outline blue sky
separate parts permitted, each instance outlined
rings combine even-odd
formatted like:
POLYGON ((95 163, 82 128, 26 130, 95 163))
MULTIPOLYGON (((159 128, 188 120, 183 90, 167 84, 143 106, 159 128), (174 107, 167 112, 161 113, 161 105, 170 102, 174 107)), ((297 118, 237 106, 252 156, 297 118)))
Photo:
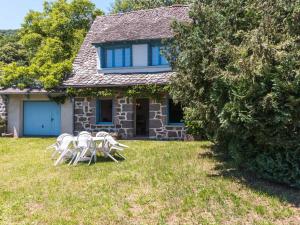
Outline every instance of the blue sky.
MULTIPOLYGON (((0 0, 0 29, 13 29, 20 28, 22 22, 24 17, 30 9, 39 11, 42 10, 42 7, 44 0, 0 0)), ((106 12, 108 11, 113 0, 92 0, 92 2, 94 2, 98 8, 100 8, 106 12)))

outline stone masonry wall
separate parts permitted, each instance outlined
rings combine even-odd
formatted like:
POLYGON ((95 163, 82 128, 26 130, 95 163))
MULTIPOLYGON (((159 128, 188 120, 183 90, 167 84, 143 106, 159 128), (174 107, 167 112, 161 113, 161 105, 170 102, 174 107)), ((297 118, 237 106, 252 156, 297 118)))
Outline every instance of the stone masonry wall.
MULTIPOLYGON (((135 133, 135 100, 132 98, 121 96, 115 96, 113 99, 113 125, 104 125, 96 123, 96 98, 82 97, 75 98, 74 111, 74 133, 77 134, 81 131, 88 131, 94 133, 101 131, 113 132, 118 133, 119 136, 124 139, 129 139, 134 137, 135 133)), ((149 112, 149 138, 161 140, 178 140, 184 139, 186 134, 184 126, 176 125, 167 125, 167 101, 165 97, 162 101, 150 99, 149 112)))
POLYGON ((111 132, 116 133, 123 139, 132 138, 134 134, 134 105, 131 98, 119 96, 116 96, 113 100, 113 125, 105 125, 96 123, 96 98, 75 98, 74 119, 74 133, 77 134, 81 131, 88 131, 94 133, 101 131, 111 132))
POLYGON ((167 99, 165 97, 161 100, 150 99, 149 114, 149 136, 151 139, 172 140, 181 140, 185 139, 186 134, 186 130, 184 126, 178 125, 168 125, 167 99))

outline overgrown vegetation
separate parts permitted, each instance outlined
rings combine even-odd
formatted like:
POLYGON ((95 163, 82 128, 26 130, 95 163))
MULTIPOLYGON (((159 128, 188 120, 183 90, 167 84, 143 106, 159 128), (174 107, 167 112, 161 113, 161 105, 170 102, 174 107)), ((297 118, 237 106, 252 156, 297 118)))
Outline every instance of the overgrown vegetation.
POLYGON ((173 45, 170 60, 177 58, 172 63, 178 74, 171 87, 173 97, 185 105, 185 120, 189 128, 194 132, 203 133, 218 146, 219 150, 227 153, 238 167, 245 168, 255 172, 259 175, 274 181, 288 184, 300 188, 300 69, 300 4, 298 0, 289 1, 283 0, 236 0, 230 1, 202 0, 195 4, 190 14, 193 23, 189 24, 181 23, 174 24, 176 36, 173 45))
POLYGON ((240 179, 228 176, 215 169, 220 163, 208 152, 209 142, 167 142, 145 141, 122 141, 131 148, 123 152, 127 159, 117 164, 100 156, 97 163, 90 166, 81 162, 77 167, 65 165, 54 167, 50 152, 44 149, 55 141, 52 139, 31 138, 18 139, 0 138, 0 224, 119 224, 255 224, 299 224, 299 217, 300 211, 297 205, 300 201, 299 192, 253 179, 251 183, 241 183, 240 179))
POLYGON ((121 87, 101 88, 96 87, 94 88, 68 88, 67 93, 70 96, 75 97, 73 96, 94 97, 109 97, 117 95, 121 93, 122 93, 122 96, 129 97, 150 97, 155 99, 159 99, 168 93, 169 87, 168 85, 147 84, 149 85, 137 85, 125 87, 121 87))
POLYGON ((70 74, 72 67, 72 62, 77 53, 88 30, 96 15, 102 15, 101 11, 96 9, 94 4, 87 0, 74 0, 70 1, 64 0, 59 0, 51 2, 45 2, 44 7, 42 12, 32 11, 28 13, 18 34, 19 40, 14 44, 20 47, 16 47, 6 46, 6 50, 1 53, 7 56, 11 49, 24 50, 28 59, 28 64, 22 65, 15 58, 2 60, 5 64, 0 69, 2 74, 0 82, 0 85, 4 87, 16 86, 20 88, 29 87, 42 87, 49 89, 57 87, 66 76, 70 74))

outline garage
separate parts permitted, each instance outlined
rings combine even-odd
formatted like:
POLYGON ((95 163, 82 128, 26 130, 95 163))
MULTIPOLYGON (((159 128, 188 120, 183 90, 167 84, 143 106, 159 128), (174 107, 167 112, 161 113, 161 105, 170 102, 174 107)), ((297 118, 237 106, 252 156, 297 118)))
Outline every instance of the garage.
POLYGON ((23 101, 23 136, 58 136, 61 132, 61 106, 55 102, 51 101, 23 101))

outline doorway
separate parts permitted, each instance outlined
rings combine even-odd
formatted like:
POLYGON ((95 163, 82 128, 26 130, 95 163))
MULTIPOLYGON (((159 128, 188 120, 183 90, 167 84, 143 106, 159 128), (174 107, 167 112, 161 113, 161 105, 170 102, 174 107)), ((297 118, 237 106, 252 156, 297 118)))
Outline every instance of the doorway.
POLYGON ((142 98, 144 99, 136 99, 136 136, 149 136, 149 99, 148 99, 142 98))

